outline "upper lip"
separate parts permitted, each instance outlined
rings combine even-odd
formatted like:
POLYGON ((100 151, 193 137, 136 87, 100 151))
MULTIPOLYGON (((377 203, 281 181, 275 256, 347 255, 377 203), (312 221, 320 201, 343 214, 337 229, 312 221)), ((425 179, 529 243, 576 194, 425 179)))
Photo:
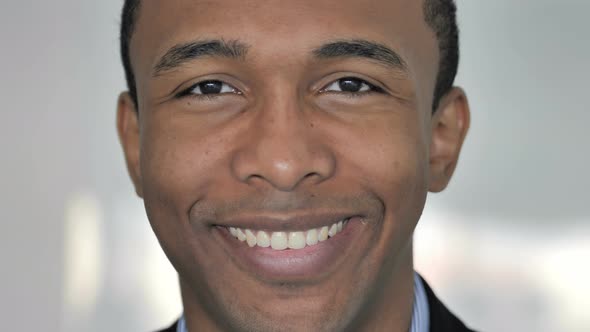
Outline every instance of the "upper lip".
POLYGON ((263 230, 276 232, 281 231, 301 231, 314 228, 319 228, 325 226, 329 226, 340 221, 355 217, 354 213, 347 212, 311 213, 301 213, 284 215, 276 214, 244 214, 237 216, 220 220, 215 223, 216 226, 231 227, 236 227, 244 229, 263 230))

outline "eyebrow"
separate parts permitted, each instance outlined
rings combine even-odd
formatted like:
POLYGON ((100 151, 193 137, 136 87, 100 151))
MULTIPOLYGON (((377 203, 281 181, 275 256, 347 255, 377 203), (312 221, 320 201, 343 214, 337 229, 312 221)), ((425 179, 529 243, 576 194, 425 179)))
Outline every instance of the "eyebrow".
POLYGON ((376 61, 384 65, 393 69, 405 72, 407 71, 407 64, 399 54, 390 48, 382 44, 362 39, 354 39, 352 40, 340 40, 327 43, 313 50, 313 54, 318 58, 322 59, 339 58, 364 58, 376 61))
MULTIPOLYGON (((162 56, 154 67, 153 75, 157 76, 163 73, 177 68, 190 61, 207 56, 243 60, 248 52, 250 46, 240 41, 236 40, 227 41, 219 39, 209 40, 195 41, 173 46, 162 56)), ((382 44, 362 39, 354 39, 352 40, 338 40, 324 44, 312 51, 314 56, 321 59, 344 58, 364 58, 376 61, 390 68, 404 72, 407 71, 407 64, 399 54, 390 48, 382 44)))
POLYGON ((250 46, 237 40, 228 41, 222 40, 202 40, 176 45, 171 48, 162 56, 154 67, 153 74, 156 76, 163 73, 177 68, 190 61, 206 56, 219 57, 223 57, 231 59, 244 59, 250 46))

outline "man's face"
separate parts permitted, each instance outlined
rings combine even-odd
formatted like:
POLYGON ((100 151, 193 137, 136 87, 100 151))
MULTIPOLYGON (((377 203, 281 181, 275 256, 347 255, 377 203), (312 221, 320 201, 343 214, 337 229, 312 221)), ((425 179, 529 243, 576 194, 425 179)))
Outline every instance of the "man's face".
POLYGON ((451 174, 433 174, 433 156, 439 117, 433 117, 431 108, 438 61, 437 40, 424 21, 421 1, 409 0, 351 1, 347 0, 247 1, 143 0, 131 45, 131 57, 138 89, 139 113, 137 118, 126 95, 120 103, 119 128, 131 174, 139 195, 144 198, 149 220, 165 252, 181 276, 185 306, 210 318, 213 325, 232 329, 261 330, 314 330, 342 328, 370 314, 390 295, 409 299, 412 294, 399 289, 411 289, 411 238, 433 178, 445 184, 451 174))

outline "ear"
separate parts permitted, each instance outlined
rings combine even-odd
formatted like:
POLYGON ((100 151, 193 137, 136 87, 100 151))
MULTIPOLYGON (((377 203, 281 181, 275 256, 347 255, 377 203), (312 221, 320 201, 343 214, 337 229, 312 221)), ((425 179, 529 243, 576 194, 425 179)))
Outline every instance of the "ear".
POLYGON ((432 192, 439 192, 445 189, 452 176, 455 169, 464 140, 469 128, 470 122, 470 112, 467 98, 463 90, 459 88, 452 88, 441 100, 438 108, 433 115, 431 122, 430 172, 429 190, 432 192))
POLYGON ((128 92, 122 92, 118 98, 117 113, 117 129, 120 142, 123 148, 128 171, 135 188, 136 193, 139 197, 143 197, 141 178, 140 155, 140 131, 138 115, 138 111, 134 102, 128 92))

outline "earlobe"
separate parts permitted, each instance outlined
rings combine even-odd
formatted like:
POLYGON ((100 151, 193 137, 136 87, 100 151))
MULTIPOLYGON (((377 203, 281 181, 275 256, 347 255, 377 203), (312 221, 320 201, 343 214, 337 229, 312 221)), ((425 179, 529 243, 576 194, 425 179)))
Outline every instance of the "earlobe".
POLYGON ((140 134, 138 114, 135 104, 128 92, 124 92, 119 95, 117 109, 117 128, 119 139, 123 149, 128 171, 135 188, 136 192, 139 197, 143 197, 141 178, 140 157, 140 134))
POLYGON ((453 174, 458 160, 462 145, 469 128, 470 122, 470 112, 467 98, 463 90, 459 88, 454 88, 441 99, 438 108, 433 115, 431 125, 430 167, 430 175, 429 190, 432 192, 439 192, 445 189, 453 174))

